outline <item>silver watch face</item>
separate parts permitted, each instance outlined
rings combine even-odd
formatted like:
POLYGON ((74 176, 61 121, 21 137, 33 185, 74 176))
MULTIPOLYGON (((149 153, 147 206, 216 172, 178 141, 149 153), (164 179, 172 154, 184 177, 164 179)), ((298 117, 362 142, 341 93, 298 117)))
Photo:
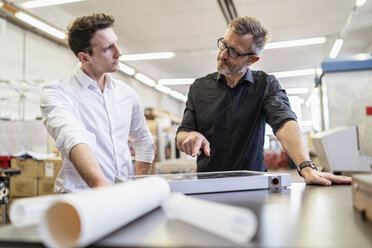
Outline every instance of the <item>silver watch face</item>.
POLYGON ((303 168, 307 167, 311 167, 313 169, 317 170, 317 168, 313 162, 311 161, 307 161, 305 162, 304 162, 299 165, 299 168, 300 172, 303 168))
POLYGON ((317 170, 316 166, 312 163, 311 164, 307 164, 303 165, 301 169, 302 169, 306 167, 311 167, 313 169, 317 170))

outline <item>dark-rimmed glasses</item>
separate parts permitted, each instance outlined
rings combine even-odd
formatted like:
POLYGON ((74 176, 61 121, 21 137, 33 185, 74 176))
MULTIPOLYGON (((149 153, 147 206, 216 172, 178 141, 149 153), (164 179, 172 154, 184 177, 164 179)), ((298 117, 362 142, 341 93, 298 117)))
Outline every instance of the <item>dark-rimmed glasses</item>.
POLYGON ((229 47, 223 40, 223 38, 219 38, 217 41, 217 45, 219 49, 223 50, 227 49, 228 55, 233 58, 235 59, 239 57, 239 56, 243 56, 256 55, 256 53, 241 53, 237 52, 234 48, 229 47))

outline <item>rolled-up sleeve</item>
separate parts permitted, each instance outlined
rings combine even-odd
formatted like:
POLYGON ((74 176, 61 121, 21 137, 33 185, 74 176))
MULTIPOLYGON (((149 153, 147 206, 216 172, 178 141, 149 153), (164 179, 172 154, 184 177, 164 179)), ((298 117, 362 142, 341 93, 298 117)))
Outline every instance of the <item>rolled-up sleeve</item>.
POLYGON ((142 105, 137 95, 135 93, 133 96, 134 102, 132 114, 132 118, 131 122, 129 135, 130 139, 133 144, 135 152, 135 160, 148 163, 152 163, 154 157, 154 153, 155 149, 154 140, 150 131, 146 123, 146 120, 144 116, 144 110, 142 105))
POLYGON ((284 89, 282 89, 279 83, 274 76, 270 76, 268 81, 268 85, 266 89, 264 103, 263 101, 263 106, 265 114, 265 121, 270 125, 273 130, 274 135, 278 129, 286 122, 290 120, 298 120, 295 114, 291 109, 289 100, 286 93, 284 89))
POLYGON ((75 145, 83 143, 89 145, 94 150, 96 142, 96 138, 94 134, 86 130, 84 126, 78 119, 73 110, 74 108, 72 100, 68 99, 64 94, 60 94, 61 89, 54 85, 54 86, 49 85, 43 88, 40 101, 40 108, 43 121, 50 135, 56 142, 55 147, 68 158, 70 151, 75 145))

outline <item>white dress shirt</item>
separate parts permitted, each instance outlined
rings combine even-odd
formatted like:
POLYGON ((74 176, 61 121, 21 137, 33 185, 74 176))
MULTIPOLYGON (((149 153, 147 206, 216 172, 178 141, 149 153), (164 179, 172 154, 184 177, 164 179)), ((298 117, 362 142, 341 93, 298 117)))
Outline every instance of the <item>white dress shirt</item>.
POLYGON ((87 144, 92 150, 105 176, 113 184, 116 176, 130 175, 133 171, 130 151, 128 145, 128 138, 133 143, 135 151, 135 160, 150 163, 154 160, 154 141, 145 121, 143 108, 138 97, 132 88, 121 81, 114 79, 107 73, 104 91, 100 90, 96 82, 83 72, 79 64, 69 78, 51 83, 43 88, 41 99, 41 112, 44 123, 49 133, 56 141, 55 147, 61 152, 63 166, 56 179, 55 192, 74 192, 90 188, 77 171, 69 158, 70 150, 77 144, 87 144))

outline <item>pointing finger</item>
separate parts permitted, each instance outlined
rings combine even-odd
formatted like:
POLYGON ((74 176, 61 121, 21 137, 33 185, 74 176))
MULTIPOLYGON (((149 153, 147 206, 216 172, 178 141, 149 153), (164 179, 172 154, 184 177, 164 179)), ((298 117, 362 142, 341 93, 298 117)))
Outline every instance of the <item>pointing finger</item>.
POLYGON ((200 138, 196 138, 195 142, 193 147, 192 154, 193 157, 199 155, 197 154, 201 151, 199 151, 201 147, 202 142, 200 138))
POLYGON ((209 142, 205 140, 204 143, 203 147, 204 153, 206 156, 210 156, 210 143, 209 142))

